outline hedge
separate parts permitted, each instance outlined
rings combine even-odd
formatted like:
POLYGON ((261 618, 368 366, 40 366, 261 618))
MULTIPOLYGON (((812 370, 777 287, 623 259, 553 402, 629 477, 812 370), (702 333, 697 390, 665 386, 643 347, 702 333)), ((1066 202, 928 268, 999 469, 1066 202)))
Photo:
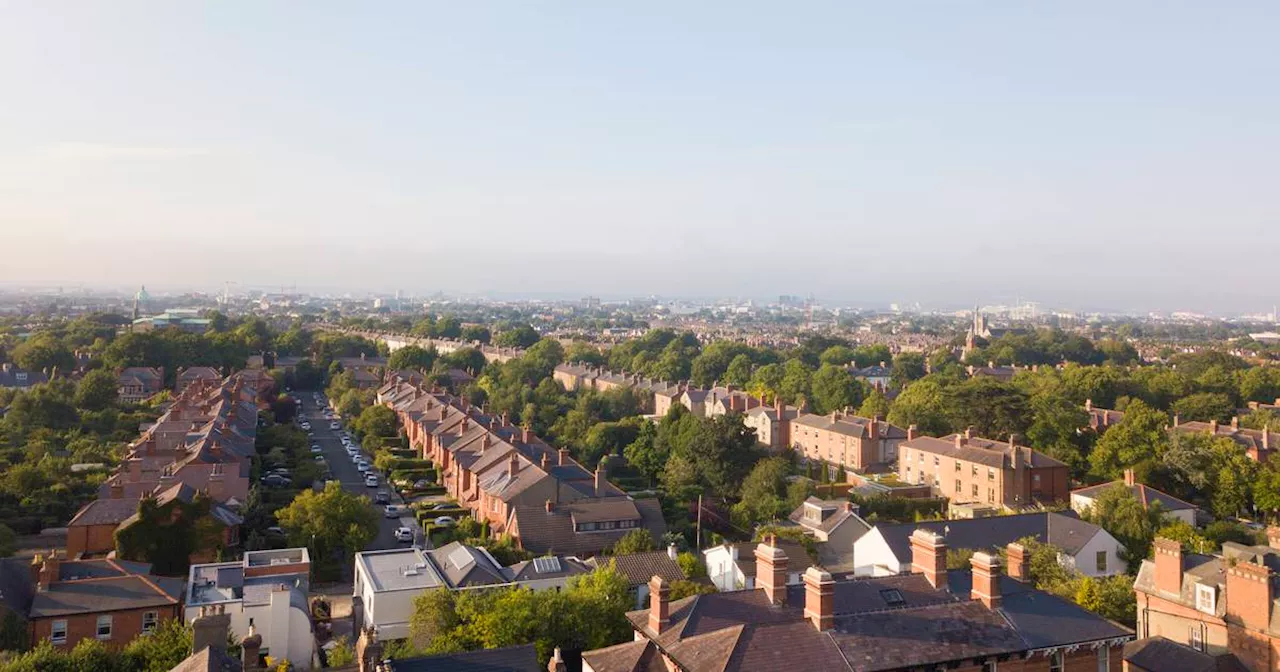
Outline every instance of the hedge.
POLYGON ((432 521, 441 516, 449 516, 458 519, 464 517, 469 517, 471 514, 470 510, 461 507, 435 510, 425 510, 427 509, 418 510, 416 514, 417 520, 424 523, 432 521))
POLYGON ((433 483, 435 482, 437 473, 434 469, 395 469, 390 472, 389 476, 390 480, 395 481, 402 480, 412 482, 424 479, 433 483))
POLYGON ((433 464, 430 460, 420 459, 409 459, 393 457, 385 460, 386 464, 385 468, 389 471, 402 470, 427 470, 433 468, 433 464))

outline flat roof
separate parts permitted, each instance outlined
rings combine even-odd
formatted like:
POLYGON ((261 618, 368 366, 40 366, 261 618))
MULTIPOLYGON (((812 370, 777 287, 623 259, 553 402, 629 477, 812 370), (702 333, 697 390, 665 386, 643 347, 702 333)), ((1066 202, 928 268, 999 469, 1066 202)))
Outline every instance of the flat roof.
POLYGON ((363 552, 356 554, 356 562, 376 592, 444 587, 444 583, 433 564, 423 551, 410 548, 363 552))

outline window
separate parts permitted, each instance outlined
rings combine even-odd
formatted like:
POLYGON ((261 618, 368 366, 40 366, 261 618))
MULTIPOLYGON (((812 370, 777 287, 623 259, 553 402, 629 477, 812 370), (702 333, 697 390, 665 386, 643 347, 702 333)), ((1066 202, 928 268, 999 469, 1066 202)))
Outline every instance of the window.
POLYGON ((958 473, 962 472, 962 466, 961 462, 957 460, 956 462, 955 460, 955 471, 958 473))
POLYGON ((61 644, 66 642, 67 634, 67 620, 54 620, 51 625, 51 630, 50 639, 53 644, 61 644))
POLYGON ((988 503, 995 503, 995 490, 989 487, 988 492, 988 503))
POLYGON ((972 493, 972 497, 977 498, 979 495, 979 487, 977 484, 973 484, 971 489, 972 493))
POLYGON ((1041 485, 1041 475, 1037 473, 1033 474, 1032 481, 1034 488, 1039 489, 1041 485))
POLYGON ((880 590, 880 594, 882 598, 888 606, 900 606, 906 603, 899 590, 895 589, 880 590))
POLYGON ((158 611, 149 611, 143 613, 142 620, 142 632, 145 634, 153 633, 157 625, 158 617, 158 611))
POLYGON ((1189 638, 1190 646, 1197 651, 1203 651, 1205 650, 1203 638, 1203 632, 1199 624, 1194 624, 1190 626, 1189 638))
POLYGON ((1196 608, 1201 611, 1206 613, 1213 614, 1216 612, 1216 595, 1214 586, 1197 584, 1196 589, 1196 608))
POLYGON ((988 472, 988 480, 990 481, 994 481, 995 479, 995 470, 989 467, 988 472))
POLYGON ((962 491, 962 485, 961 480, 957 479, 955 482, 955 492, 959 495, 962 491))
POLYGON ((918 455, 918 459, 919 463, 923 464, 924 462, 924 455, 925 454, 921 453, 918 455))
POLYGON ((940 466, 940 458, 936 456, 934 458, 934 464, 935 468, 940 466))
POLYGON ((1064 672, 1064 654, 1060 651, 1054 651, 1049 654, 1049 672, 1064 672))
POLYGON ((979 472, 978 468, 976 465, 972 465, 972 476, 976 478, 978 476, 979 472))
POLYGON ((1109 656, 1110 650, 1105 644, 1097 649, 1097 672, 1109 672, 1109 656))
POLYGON ((1107 551, 1097 551, 1096 556, 1095 564, 1097 572, 1107 572, 1107 551))
POLYGON ((988 660, 983 662, 982 668, 982 672, 997 672, 998 668, 997 661, 993 660, 988 660))
POLYGON ((112 634, 112 615, 104 615, 97 618, 96 631, 96 635, 98 639, 105 640, 110 639, 112 634))

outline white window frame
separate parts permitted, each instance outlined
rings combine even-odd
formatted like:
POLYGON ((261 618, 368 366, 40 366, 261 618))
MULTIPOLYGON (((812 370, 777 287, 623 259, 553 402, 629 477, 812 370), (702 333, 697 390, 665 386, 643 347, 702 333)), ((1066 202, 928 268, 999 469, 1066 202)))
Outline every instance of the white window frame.
POLYGON ((1204 613, 1211 614, 1216 613, 1216 591, 1214 586, 1200 584, 1196 584, 1196 609, 1204 613))
POLYGON ((995 660, 987 660, 983 662, 982 668, 982 672, 998 672, 998 662, 995 660))
POLYGON ((1203 637, 1203 632, 1198 623, 1196 624, 1192 624, 1189 628, 1189 636, 1188 640, 1189 644, 1194 650, 1203 652, 1205 648, 1203 637))
POLYGON ((109 615, 101 615, 97 617, 95 632, 98 640, 110 640, 112 636, 113 626, 113 616, 109 615), (107 632, 103 633, 105 623, 105 631, 107 632))
POLYGON ((1048 654, 1049 661, 1048 672, 1065 672, 1065 658, 1064 653, 1060 650, 1053 651, 1048 654))
POLYGON ((68 623, 66 619, 52 620, 50 634, 50 641, 54 644, 64 644, 67 640, 68 623), (59 636, 59 630, 62 634, 59 636))
POLYGON ((1095 570, 1101 572, 1108 572, 1108 552, 1104 550, 1095 552, 1095 570))
POLYGON ((1108 646, 1104 644, 1097 649, 1097 672, 1109 672, 1110 650, 1108 646))
POLYGON ((154 632, 158 626, 159 615, 158 611, 147 611, 142 614, 142 634, 150 634, 154 632))

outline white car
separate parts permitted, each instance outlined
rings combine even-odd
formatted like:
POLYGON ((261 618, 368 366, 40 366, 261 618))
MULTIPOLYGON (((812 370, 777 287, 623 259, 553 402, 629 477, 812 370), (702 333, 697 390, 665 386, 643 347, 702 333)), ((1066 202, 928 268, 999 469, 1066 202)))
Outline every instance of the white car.
POLYGON ((314 454, 318 454, 322 452, 321 447, 317 444, 313 444, 310 448, 310 452, 314 454))
POLYGON ((395 530, 394 535, 397 541, 404 542, 409 542, 413 541, 413 532, 410 528, 401 526, 395 530))
POLYGON ((440 516, 435 519, 434 523, 438 526, 448 527, 456 524, 456 520, 449 516, 440 516))
POLYGON ((340 429, 340 425, 338 422, 334 421, 335 422, 331 422, 329 426, 331 430, 332 430, 336 431, 340 429))
POLYGON ((399 518, 405 511, 405 507, 401 505, 387 504, 384 510, 384 517, 389 518, 399 518))
POLYGON ((369 472, 371 468, 369 464, 362 460, 356 464, 358 471, 362 474, 369 472))
POLYGON ((378 487, 379 482, 377 476, 370 474, 365 477, 365 483, 366 487, 370 487, 374 488, 378 487))

